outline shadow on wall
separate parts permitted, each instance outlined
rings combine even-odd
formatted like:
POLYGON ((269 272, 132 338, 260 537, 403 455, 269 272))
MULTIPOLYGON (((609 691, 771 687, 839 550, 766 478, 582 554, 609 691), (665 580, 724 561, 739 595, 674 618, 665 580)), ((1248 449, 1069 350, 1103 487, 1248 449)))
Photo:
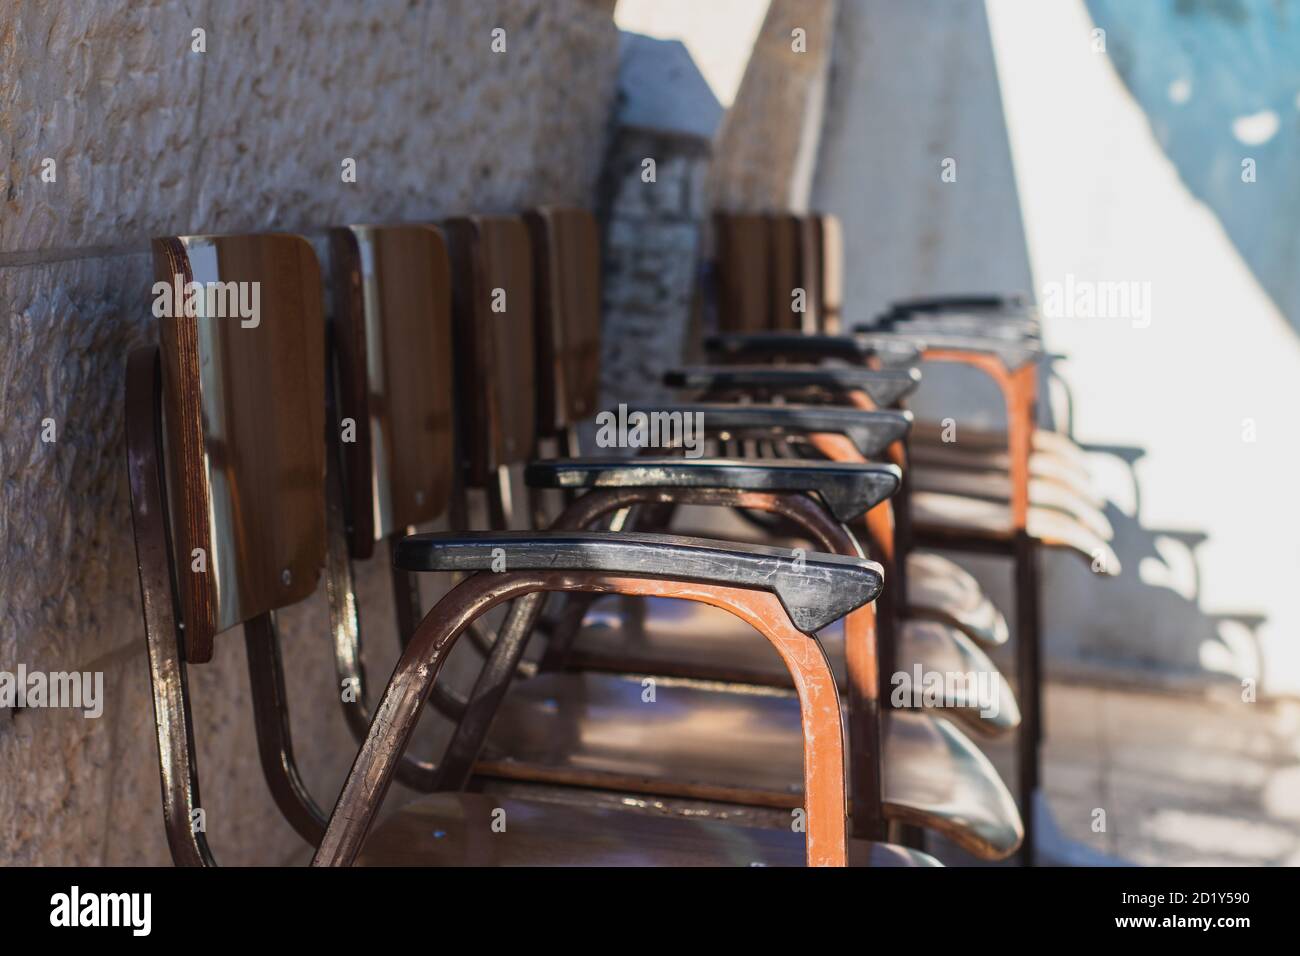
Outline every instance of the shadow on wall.
MULTIPOLYGON (((840 215, 845 239, 844 312, 849 325, 870 319, 889 301, 913 295, 980 290, 1041 290, 1043 279, 1108 269, 1185 281, 1180 264, 1143 248, 1148 238, 1167 246, 1172 235, 1132 206, 1144 196, 1130 169, 1110 161, 1098 143, 1134 151, 1131 139, 1113 143, 1117 103, 1095 101, 1100 89, 1071 87, 1079 66, 1099 66, 1086 42, 1091 22, 1080 0, 1075 4, 1019 4, 1004 11, 1009 21, 1057 28, 1050 36, 1021 31, 1001 38, 996 54, 985 3, 953 4, 936 0, 857 0, 839 5, 830 88, 814 190, 814 206, 840 215), (1118 220, 1138 235, 1132 247, 1105 231, 1118 220), (1069 148, 1070 135, 1094 137, 1082 150, 1069 148), (1119 196, 1130 221, 1105 205, 1119 196), (955 162, 950 180, 942 178, 945 159, 955 162), (1008 136, 1008 118, 1021 125, 1008 136)), ((1106 323, 1048 323, 1048 344, 1069 354, 1060 371, 1076 384, 1081 434, 1150 448, 1136 469, 1152 499, 1139 511, 1132 467, 1142 449, 1089 456, 1112 502, 1106 510, 1123 570, 1119 579, 1103 579, 1072 555, 1049 552, 1044 561, 1044 621, 1052 667, 1059 673, 1097 671, 1110 678, 1160 683, 1234 681, 1261 673, 1260 577, 1230 566, 1224 576, 1223 541, 1206 541, 1206 531, 1222 536, 1224 524, 1198 520, 1216 489, 1202 469, 1209 430, 1226 413, 1214 403, 1205 411, 1189 395, 1134 386, 1148 380, 1155 346, 1178 348, 1177 334, 1205 336, 1192 322, 1166 323, 1139 341, 1106 323)), ((999 396, 981 376, 926 366, 927 383, 912 406, 921 420, 955 419, 972 428, 1003 420, 999 396)), ((1171 3, 1113 4, 1111 48, 1128 43, 1130 65, 1159 64, 1161 31, 1142 18, 1206 19, 1214 14, 1178 13, 1171 3)), ((1004 565, 969 562, 1002 608, 1011 608, 1004 565)), ((1259 191, 1251 199, 1278 207, 1264 219, 1253 209, 1238 210, 1237 223, 1286 221, 1283 203, 1259 191)), ((1240 183, 1240 153, 1207 165, 1222 181, 1250 191, 1240 183)), ((1054 399, 1042 422, 1070 430, 1073 417, 1056 384, 1054 399)), ((1259 151, 1257 169, 1279 182, 1278 159, 1259 151)), ((1232 119, 1224 120, 1224 150, 1232 150, 1232 119)), ((1167 102, 1168 79, 1147 84, 1167 102)), ((1262 107, 1234 105, 1227 113, 1256 112, 1262 107)), ((1275 603, 1266 629, 1278 628, 1275 603)))
MULTIPOLYGON (((1136 466, 1146 452, 1142 447, 1078 441, 1079 447, 1088 454, 1090 470, 1105 499, 1103 515, 1115 532, 1110 544, 1122 568, 1120 581, 1099 580, 1084 588, 1073 583, 1092 572, 1064 554, 1049 558, 1045 570, 1047 584, 1062 600, 1044 610, 1049 634, 1053 615, 1090 615, 1104 638, 1069 648, 1067 674, 1096 670, 1106 677, 1126 676, 1144 686, 1195 687, 1221 681, 1235 685, 1249 679, 1262 684, 1265 655, 1258 630, 1269 618, 1255 611, 1209 612, 1201 604, 1203 578, 1198 550, 1209 540, 1209 534, 1201 529, 1152 527, 1142 523, 1143 493, 1136 466), (1150 641, 1148 636, 1167 630, 1172 621, 1177 642, 1150 641), (1122 586, 1130 594, 1107 601, 1107 589, 1122 586)), ((1075 397, 1064 380, 1051 375, 1046 401, 1055 406, 1061 432, 1073 434, 1075 397)))
MULTIPOLYGON (((1079 441, 1094 484, 1103 499, 1102 512, 1113 533, 1109 543, 1122 569, 1116 579, 1094 574, 1086 557, 1073 552, 1043 548, 1043 624, 1049 652, 1048 674, 1060 679, 1097 679, 1106 683, 1172 690, 1241 689, 1249 678, 1255 691, 1265 684, 1266 656, 1259 632, 1268 616, 1255 610, 1213 612, 1202 606, 1203 582, 1200 550, 1210 536, 1199 528, 1164 527, 1143 523, 1142 483, 1135 468, 1146 452, 1143 447, 1079 441)), ((955 552, 949 555, 971 570, 1014 627, 1015 603, 1007 561, 955 552)), ((1062 380, 1052 377, 1042 401, 1053 406, 1051 417, 1061 432, 1072 433, 1071 406, 1076 399, 1062 380)), ((970 392, 991 404, 996 400, 992 384, 972 377, 966 382, 970 392)), ((1014 668, 1009 647, 998 663, 1014 668)))
POLYGON ((1104 30, 1107 52, 1118 73, 1150 122, 1152 133, 1190 191, 1214 212, 1237 250, 1294 330, 1300 331, 1300 237, 1294 226, 1300 219, 1300 3, 1271 0, 1174 0, 1164 3, 1134 3, 1123 0, 1085 0, 1096 26, 1104 30))

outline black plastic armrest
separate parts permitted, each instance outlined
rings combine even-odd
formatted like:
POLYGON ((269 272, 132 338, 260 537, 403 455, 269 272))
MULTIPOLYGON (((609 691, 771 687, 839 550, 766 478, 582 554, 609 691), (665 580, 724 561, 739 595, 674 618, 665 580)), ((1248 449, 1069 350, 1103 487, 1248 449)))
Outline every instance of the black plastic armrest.
POLYGON ((796 358, 807 361, 826 359, 838 359, 858 363, 874 356, 879 358, 883 364, 893 367, 914 363, 918 357, 918 350, 906 343, 884 337, 768 332, 754 333, 725 333, 705 337, 704 346, 707 351, 722 357, 767 357, 796 358))
POLYGON ((771 392, 786 392, 815 388, 837 391, 860 390, 866 393, 877 406, 891 406, 912 392, 922 379, 918 368, 873 369, 854 366, 817 366, 722 365, 718 366, 696 366, 670 370, 664 376, 664 383, 672 387, 708 391, 717 389, 732 390, 759 390, 771 392))
POLYGON ((484 532, 418 534, 401 539, 394 552, 394 566, 413 572, 534 571, 592 571, 615 575, 645 576, 767 591, 778 596, 796 628, 810 635, 877 597, 883 588, 882 566, 861 558, 728 543, 679 536, 608 532, 484 532))
MULTIPOLYGON (((611 425, 626 426, 629 436, 636 423, 644 420, 649 435, 671 433, 676 422, 684 434, 687 421, 694 430, 696 421, 703 430, 701 437, 725 433, 741 438, 833 433, 848 436, 865 458, 876 458, 892 444, 908 436, 913 420, 911 412, 895 410, 868 411, 832 405, 681 403, 668 405, 620 407, 618 422, 597 420, 597 443, 603 447, 621 447, 621 442, 601 440, 604 428, 611 425)), ((647 443, 640 448, 669 447, 647 443)))
POLYGON ((571 489, 616 488, 699 488, 782 493, 814 493, 838 521, 848 523, 898 492, 902 474, 896 465, 823 462, 795 459, 766 462, 733 459, 640 458, 619 460, 589 458, 547 460, 531 463, 525 470, 525 482, 532 487, 571 489))
POLYGON ((937 317, 910 318, 899 321, 891 321, 886 328, 890 332, 923 336, 930 335, 947 336, 952 335, 1016 343, 1036 344, 1039 340, 1039 327, 1035 319, 1020 319, 992 320, 968 315, 946 315, 937 317))
POLYGON ((957 294, 920 297, 898 300, 892 303, 887 314, 895 315, 952 311, 992 313, 1026 309, 1028 303, 1024 293, 1010 294, 957 294))
POLYGON ((1018 337, 1010 341, 958 331, 954 332, 940 331, 909 331, 905 327, 884 329, 860 324, 854 327, 860 330, 859 337, 866 339, 891 339, 905 343, 919 350, 924 361, 926 351, 939 350, 995 355, 1009 369, 1014 370, 1040 359, 1043 355, 1043 348, 1035 340, 1018 337))

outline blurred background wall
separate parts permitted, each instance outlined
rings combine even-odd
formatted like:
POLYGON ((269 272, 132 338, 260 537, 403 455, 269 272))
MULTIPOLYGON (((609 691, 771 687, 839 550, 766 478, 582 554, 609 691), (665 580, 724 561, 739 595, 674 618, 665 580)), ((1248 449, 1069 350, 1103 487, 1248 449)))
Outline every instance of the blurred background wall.
POLYGON ((1076 427, 1083 439, 1141 446, 1136 498, 1117 497, 1126 513, 1116 523, 1129 566, 1117 589, 1058 587, 1056 635, 1065 632, 1082 651, 1169 669, 1258 675, 1265 690, 1293 694, 1300 689, 1300 620, 1288 586, 1300 570, 1300 551, 1281 529, 1300 526, 1295 496, 1298 460, 1294 417, 1300 362, 1294 269, 1279 269, 1279 259, 1295 262, 1295 217, 1300 190, 1298 81, 1300 7, 1266 2, 1036 5, 994 0, 989 11, 1037 288, 1074 277, 1149 282, 1152 302, 1150 326, 1118 320, 1051 319, 1048 344, 1069 356, 1061 371, 1079 398, 1076 427))
MULTIPOLYGON (((1096 578, 1072 556, 1048 554, 1045 618, 1054 673, 1195 689, 1257 677, 1268 692, 1300 692, 1299 620, 1287 586, 1300 571, 1300 551, 1284 528, 1298 528, 1295 406, 1300 368, 1295 280, 1300 118, 1300 6, 1263 0, 1112 2, 1005 0, 967 3, 856 0, 839 4, 829 101, 812 202, 845 218, 847 315, 868 318, 889 300, 908 295, 965 290, 1025 290, 1041 302, 1045 288, 1068 280, 1146 282, 1151 294, 1151 320, 1045 317, 1046 345, 1066 357, 1054 367, 1077 401, 1072 410, 1054 386, 1043 418, 1071 428, 1080 440, 1142 452, 1132 473, 1113 455, 1095 455, 1125 571, 1117 581, 1096 578), (955 181, 940 179, 944 160, 955 161, 955 181), (1246 158, 1256 161, 1254 182, 1242 181, 1246 158)), ((932 367, 918 413, 975 424, 1000 416, 995 392, 969 377, 932 367)), ((972 562, 991 593, 1005 595, 1005 572, 993 562, 972 562)))

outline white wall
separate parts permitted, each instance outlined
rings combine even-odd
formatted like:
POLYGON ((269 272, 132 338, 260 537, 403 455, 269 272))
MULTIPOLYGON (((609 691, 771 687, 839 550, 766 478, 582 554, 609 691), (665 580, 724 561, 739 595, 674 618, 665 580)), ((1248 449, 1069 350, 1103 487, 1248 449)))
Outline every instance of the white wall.
MULTIPOLYGON (((845 302, 862 315, 905 293, 1004 288, 1032 289, 1041 301, 1047 284, 1076 279, 1149 282, 1152 320, 1046 318, 1047 347, 1069 356, 1060 369, 1075 395, 1075 435, 1083 441, 1139 446, 1147 451, 1137 464, 1138 495, 1114 459, 1098 458, 1098 475, 1115 500, 1116 549, 1127 566, 1120 580, 1094 579, 1082 564, 1062 554, 1047 560, 1045 615, 1053 664, 1079 666, 1122 664, 1140 679, 1262 673, 1265 690, 1300 693, 1300 614, 1291 598, 1300 569, 1295 412, 1300 363, 1296 332, 1269 299, 1212 212, 1188 191, 1107 54, 1092 52, 1090 17, 1081 0, 989 0, 983 4, 857 0, 842 6, 828 115, 814 202, 844 217, 849 258, 845 302), (945 156, 958 160, 957 182, 941 183, 938 166, 945 156), (1198 532, 1209 536, 1192 550, 1185 543, 1198 532)), ((1242 189, 1294 189, 1277 170, 1242 189)), ((949 407, 952 393, 940 387, 930 409, 949 407)), ((997 575, 987 574, 990 589, 1005 592, 997 575)))
MULTIPOLYGON (((1265 615, 1256 643, 1229 622, 1209 638, 1180 612, 1154 617, 1106 615, 1108 645, 1122 642, 1138 655, 1148 648, 1182 658, 1193 648, 1205 666, 1262 667, 1265 688, 1300 692, 1300 611, 1292 597, 1300 574, 1300 510, 1296 506, 1300 456, 1295 418, 1300 377, 1300 345, 1293 330, 1240 256, 1214 213, 1193 196, 1154 137, 1145 114, 1118 76, 1111 56, 1092 52, 1092 22, 1082 2, 1035 3, 989 0, 988 8, 1036 287, 1073 275, 1150 282, 1152 307, 1150 327, 1121 320, 1057 319, 1046 323, 1048 345, 1071 356, 1065 375, 1078 399, 1077 432, 1083 438, 1145 446, 1148 454, 1138 464, 1142 529, 1198 529, 1209 535, 1196 554, 1200 575, 1197 604, 1207 615, 1242 612, 1265 615)), ((1178 573, 1178 548, 1169 542, 1170 563, 1149 558, 1127 574, 1118 597, 1090 591, 1074 613, 1089 616, 1092 599, 1129 609, 1166 583, 1191 594, 1193 583, 1178 573)), ((1280 201, 1295 188, 1283 171, 1265 168, 1254 183, 1238 184, 1252 203, 1270 191, 1280 201)))

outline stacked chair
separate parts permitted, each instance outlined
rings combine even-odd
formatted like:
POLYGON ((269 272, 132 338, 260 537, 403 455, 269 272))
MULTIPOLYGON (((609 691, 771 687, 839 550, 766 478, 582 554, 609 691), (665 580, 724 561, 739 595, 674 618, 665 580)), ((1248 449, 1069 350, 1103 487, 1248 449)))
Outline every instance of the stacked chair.
MULTIPOLYGON (((898 303, 873 322, 856 325, 854 335, 838 334, 843 325, 841 229, 832 216, 718 214, 715 218, 719 333, 706 340, 706 348, 725 365, 682 370, 670 376, 670 382, 705 387, 802 389, 815 374, 834 375, 837 381, 800 393, 818 400, 870 408, 878 405, 867 390, 847 387, 851 368, 907 368, 921 361, 962 363, 989 375, 998 386, 1005 402, 1007 425, 1005 432, 977 431, 961 421, 950 436, 939 423, 919 422, 892 455, 905 471, 896 511, 902 559, 895 575, 894 597, 915 613, 932 614, 938 605, 956 606, 958 593, 973 601, 979 586, 957 566, 924 548, 1003 554, 1014 559, 1018 686, 1022 715, 1018 767, 1021 808, 1032 808, 1041 738, 1038 546, 1066 548, 1085 557, 1097 573, 1118 574, 1119 562, 1108 543, 1113 533, 1101 510, 1103 503, 1091 486, 1083 451, 1064 435, 1037 427, 1036 391, 1043 351, 1036 318, 1022 300, 1011 296, 954 296, 898 303)), ((942 615, 986 645, 999 643, 1005 626, 972 628, 973 615, 942 615)), ((1032 857, 1032 819, 1027 811, 1026 857, 1032 857)), ((900 407, 907 393, 899 391, 893 407, 900 407)))
MULTIPOLYGON (((614 791, 631 783, 658 796, 657 807, 671 809, 673 798, 723 800, 732 814, 736 803, 773 808, 798 806, 798 770, 787 740, 798 729, 791 698, 760 693, 745 684, 782 685, 779 661, 761 650, 747 654, 745 634, 720 616, 672 602, 606 602, 574 633, 568 613, 552 631, 541 679, 520 684, 505 701, 478 767, 483 778, 542 781, 614 791), (674 685, 671 700, 690 704, 689 709, 641 705, 642 682, 646 674, 729 682, 729 686, 674 685), (753 740, 780 742, 779 749, 721 738, 707 722, 683 718, 701 710, 718 714, 713 723, 759 728, 753 740), (618 733, 595 730, 596 715, 619 715, 618 733), (555 709, 554 700, 573 702, 555 709)), ((883 822, 918 823, 949 834, 978 855, 997 858, 1015 850, 1021 830, 1009 797, 980 753, 950 721, 927 714, 889 714, 883 721, 883 822)), ((846 468, 864 468, 864 457, 880 455, 906 433, 910 417, 902 413, 801 406, 749 404, 703 403, 633 411, 700 413, 707 431, 771 442, 774 436, 850 448, 846 468)), ((526 473, 531 483, 551 487, 620 489, 628 501, 633 491, 669 482, 707 487, 707 467, 728 467, 733 485, 745 473, 739 462, 717 463, 641 458, 628 463, 601 459, 535 463, 526 473)), ((880 697, 876 674, 890 669, 854 661, 844 630, 828 629, 818 637, 844 676, 852 738, 872 740, 865 715, 880 697)), ((937 623, 908 626, 897 652, 909 664, 929 652, 951 670, 995 669, 975 646, 937 623)), ((597 286, 596 258, 535 231, 539 275, 588 277, 567 283, 591 290, 597 286)), ((858 377, 886 396, 915 383, 915 375, 860 373, 858 377)), ((586 305, 558 299, 548 307, 554 315, 587 314, 598 328, 598 299, 590 293, 586 305)), ((980 728, 993 733, 998 719, 1015 725, 1015 701, 1007 691, 994 720, 980 728)), ((865 510, 888 519, 888 506, 875 500, 876 507, 840 508, 835 519, 852 522, 865 510)), ((949 701, 955 714, 979 722, 980 701, 949 701)), ((783 471, 816 474, 807 461, 780 458, 783 471)), ((871 775, 870 748, 856 750, 855 770, 871 775)), ((853 781, 858 794, 872 790, 865 780, 853 781)), ((866 813, 855 815, 856 825, 871 826, 866 813)), ((898 475, 888 464, 878 474, 898 475)))
MULTIPOLYGON (((212 864, 202 817, 185 668, 210 660, 218 633, 243 624, 259 750, 270 791, 287 821, 316 849, 316 864, 934 865, 920 847, 930 831, 987 860, 1010 857, 1025 836, 1013 797, 969 736, 1025 731, 1015 697, 983 650, 1008 640, 1006 624, 967 574, 938 556, 914 549, 931 529, 920 520, 912 416, 897 406, 922 380, 911 363, 934 352, 931 324, 954 321, 955 310, 917 308, 889 318, 890 331, 836 338, 814 329, 728 332, 712 345, 730 364, 674 370, 669 381, 689 393, 680 404, 635 411, 700 413, 716 457, 688 458, 675 448, 616 458, 581 457, 576 427, 598 410, 600 306, 599 238, 593 218, 580 210, 542 209, 521 217, 460 217, 435 225, 354 226, 330 232, 331 318, 326 322, 320 265, 306 240, 286 235, 169 238, 154 243, 159 279, 261 283, 262 320, 254 329, 214 316, 162 318, 159 347, 132 354, 127 381, 128 463, 169 845, 178 864, 212 864), (306 791, 294 762, 275 612, 314 594, 323 573, 345 716, 361 747, 331 814, 306 791), (402 658, 373 707, 361 664, 362 614, 353 585, 354 562, 391 559, 402 658), (894 675, 980 672, 990 693, 895 694, 894 675), (440 667, 463 634, 483 660, 471 691, 458 695, 436 681, 440 667), (437 761, 406 750, 426 702, 454 726, 437 761), (427 795, 377 819, 393 778, 427 795), (426 612, 419 599, 418 576, 444 574, 452 588, 426 612), (471 499, 483 494, 487 528, 471 529, 471 499), (736 364, 752 355, 787 365, 736 364), (451 531, 413 533, 438 520, 451 531), (529 507, 514 507, 521 478, 529 507)), ((830 225, 799 223, 792 289, 812 275, 825 302, 830 225)), ((1005 303, 989 315, 990 338, 1028 334, 1033 319, 1005 303)), ((1016 454, 982 446, 971 474, 1006 473, 1015 497, 1016 454)), ((764 262, 778 245, 774 217, 764 219, 764 262)), ((769 315, 782 285, 765 291, 769 315)), ((1020 673, 1020 699, 1036 692, 1020 673)))

